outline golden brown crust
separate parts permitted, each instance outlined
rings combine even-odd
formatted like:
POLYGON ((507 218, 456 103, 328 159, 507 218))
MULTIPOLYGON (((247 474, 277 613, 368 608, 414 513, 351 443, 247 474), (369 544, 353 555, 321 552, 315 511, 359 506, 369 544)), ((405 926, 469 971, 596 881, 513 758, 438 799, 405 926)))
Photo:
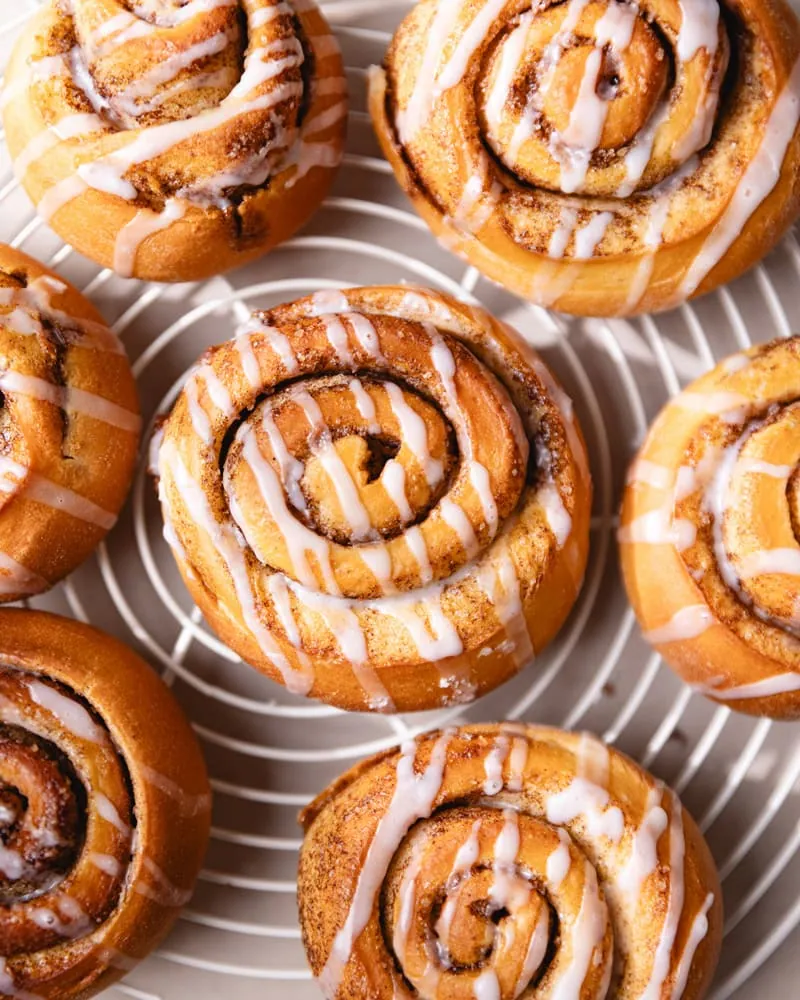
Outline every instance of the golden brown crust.
POLYGON ((800 502, 798 468, 800 460, 800 417, 797 400, 800 387, 800 337, 764 345, 728 359, 690 386, 661 412, 630 472, 622 510, 621 552, 627 590, 646 636, 683 678, 707 695, 748 714, 788 719, 800 717, 800 594, 797 583, 800 566, 800 502))
POLYGON ((43 591, 71 572, 92 552, 113 525, 127 495, 133 473, 139 439, 139 407, 134 379, 122 346, 95 309, 81 294, 39 263, 16 250, 0 244, 0 604, 43 591))
POLYGON ((119 979, 163 939, 190 895, 205 852, 210 822, 210 794, 205 767, 198 744, 176 701, 155 673, 126 646, 88 626, 44 613, 5 609, 0 612, 0 787, 4 811, 0 815, 6 878, 0 871, 0 936, 4 958, 0 972, 0 996, 35 996, 50 1000, 92 997, 119 979), (33 810, 47 807, 48 760, 57 761, 60 787, 72 809, 72 818, 56 827, 59 837, 43 838, 54 829, 52 817, 39 828, 33 810), (54 861, 42 847, 56 840, 67 850, 66 860, 54 861), (23 767, 32 752, 38 757, 35 768, 23 767))
POLYGON ((346 83, 339 49, 315 4, 299 0, 288 6, 273 0, 208 7, 165 3, 149 20, 114 0, 49 0, 25 28, 9 63, 4 114, 7 140, 18 177, 43 216, 63 239, 89 258, 126 276, 165 281, 198 280, 248 262, 278 245, 303 225, 324 199, 342 155, 347 113, 346 83))
POLYGON ((702 835, 675 795, 628 758, 590 736, 519 724, 500 724, 427 734, 413 743, 355 766, 305 811, 301 819, 305 832, 298 881, 301 924, 309 962, 327 1000, 431 1000, 435 997, 518 997, 533 983, 532 996, 568 996, 581 1000, 632 1000, 664 994, 699 1000, 707 994, 718 961, 722 932, 722 897, 717 871, 702 835))
POLYGON ((160 452, 160 494, 174 552, 187 585, 213 627, 245 660, 293 690, 351 710, 415 710, 475 698, 510 678, 550 641, 566 619, 580 588, 587 559, 591 485, 584 444, 570 402, 536 354, 518 334, 483 312, 437 293, 402 286, 325 292, 256 316, 237 339, 212 350, 195 370, 169 418, 160 452))
POLYGON ((438 0, 422 0, 398 29, 382 68, 372 73, 369 104, 381 146, 414 205, 439 239, 494 280, 529 300, 579 315, 626 315, 663 310, 732 280, 772 249, 800 210, 800 31, 795 15, 783 0, 721 0, 683 23, 680 5, 658 2, 640 6, 595 0, 583 7, 547 3, 534 12, 525 0, 475 0, 452 17, 438 0))

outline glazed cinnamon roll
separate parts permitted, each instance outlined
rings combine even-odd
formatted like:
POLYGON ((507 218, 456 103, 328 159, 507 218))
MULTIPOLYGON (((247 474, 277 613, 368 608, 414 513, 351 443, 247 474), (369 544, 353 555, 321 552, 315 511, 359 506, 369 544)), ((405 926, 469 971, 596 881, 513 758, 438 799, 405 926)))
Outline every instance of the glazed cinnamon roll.
POLYGON ((93 551, 115 522, 127 494, 133 473, 139 438, 140 420, 135 383, 123 347, 91 304, 72 287, 32 259, 0 243, 0 604, 43 592, 74 569, 93 551))
POLYGON ((580 588, 587 558, 591 489, 584 444, 569 401, 539 358, 517 333, 481 311, 422 288, 385 287, 326 292, 254 316, 234 340, 209 352, 193 372, 165 426, 157 460, 166 533, 187 586, 214 629, 243 659, 294 691, 352 710, 408 711, 471 700, 510 678, 552 639, 568 615, 580 588))
POLYGON ((143 0, 48 0, 25 28, 7 69, 4 107, 6 134, 16 173, 43 218, 68 243, 99 264, 127 277, 167 281, 195 280, 230 269, 258 257, 292 235, 323 201, 342 155, 348 100, 340 50, 312 0, 143 0))
POLYGON ((623 507, 620 537, 623 567, 628 591, 646 637, 685 680, 707 695, 745 713, 789 719, 800 715, 800 403, 800 337, 768 344, 731 358, 686 389, 663 410, 630 471, 623 507))
POLYGON ((566 312, 587 315, 625 315, 662 310, 710 290, 742 273, 770 250, 800 211, 800 28, 786 0, 645 0, 548 0, 532 5, 529 0, 422 0, 398 29, 382 68, 374 70, 370 90, 371 109, 380 142, 406 192, 436 236, 490 277, 526 299, 566 312))
POLYGON ((210 821, 210 793, 203 760, 193 733, 169 691, 149 667, 122 644, 86 626, 47 614, 5 609, 0 615, 0 995, 31 1000, 65 1000, 94 996, 120 978, 161 941, 189 897, 205 851, 210 821))
POLYGON ((300 818, 305 830, 299 873, 300 918, 309 962, 327 1000, 431 1000, 442 998, 561 1000, 653 1000, 664 997, 699 1000, 706 995, 717 963, 722 935, 721 891, 708 846, 675 794, 631 761, 594 738, 541 727, 506 724, 435 732, 354 767, 308 808, 300 818))

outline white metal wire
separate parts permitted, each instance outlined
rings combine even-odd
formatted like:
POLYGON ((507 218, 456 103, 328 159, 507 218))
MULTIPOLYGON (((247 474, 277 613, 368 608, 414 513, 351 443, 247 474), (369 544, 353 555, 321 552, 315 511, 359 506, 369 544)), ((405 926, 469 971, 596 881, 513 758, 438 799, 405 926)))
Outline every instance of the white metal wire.
MULTIPOLYGON (((139 381, 147 420, 151 423, 174 399, 186 371, 206 346, 224 339, 248 307, 274 304, 321 288, 401 280, 421 282, 482 303, 524 330, 568 385, 587 434, 597 488, 591 561, 581 601, 556 645, 520 677, 476 706, 398 719, 358 717, 297 700, 254 674, 209 631, 181 584, 161 535, 161 521, 142 460, 130 503, 118 527, 96 557, 53 595, 35 602, 98 624, 136 646, 158 668, 184 705, 207 752, 216 797, 212 844, 196 895, 166 946, 107 996, 149 1000, 218 998, 224 990, 239 1000, 267 996, 303 1000, 318 997, 304 961, 295 914, 296 812, 334 776, 359 758, 445 721, 520 718, 595 730, 675 785, 708 836, 725 881, 726 947, 712 1000, 795 997, 799 965, 790 941, 800 923, 800 754, 796 728, 740 718, 691 695, 644 645, 620 586, 613 535, 625 466, 664 400, 720 358, 751 343, 800 330, 800 245, 793 233, 770 260, 736 284, 672 314, 635 321, 573 321, 521 303, 439 248, 400 193, 372 137, 364 101, 364 70, 380 59, 392 29, 411 0, 329 0, 322 5, 339 28, 354 96, 348 154, 334 193, 306 231, 265 260, 225 278, 174 287, 130 282, 95 267, 61 244, 36 217, 13 177, 7 153, 0 149, 0 237, 52 264, 91 295, 126 342, 139 381)), ((0 58, 6 59, 11 40, 37 1, 20 0, 13 13, 0 9, 0 58)))

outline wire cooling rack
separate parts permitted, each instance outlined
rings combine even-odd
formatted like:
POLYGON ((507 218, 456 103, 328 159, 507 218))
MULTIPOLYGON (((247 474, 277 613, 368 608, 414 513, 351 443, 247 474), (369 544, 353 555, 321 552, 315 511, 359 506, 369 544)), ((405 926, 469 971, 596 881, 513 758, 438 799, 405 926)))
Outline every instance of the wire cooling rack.
MULTIPOLYGON (((475 706, 415 717, 381 718, 347 715, 296 699, 253 672, 212 635, 189 600, 161 535, 161 519, 142 459, 130 502, 113 534, 93 559, 54 594, 33 603, 97 624, 133 645, 164 675, 191 718, 208 758, 216 797, 211 848, 194 898, 163 948, 106 997, 144 1000, 210 999, 226 995, 242 1000, 310 1000, 319 996, 306 967, 296 920, 297 809, 357 759, 446 721, 525 719, 598 732, 674 786, 706 832, 724 879, 726 918, 725 949, 712 1000, 792 1000, 800 995, 800 728, 739 717, 690 693, 643 643, 619 581, 614 532, 626 465, 664 400, 724 356, 755 342, 800 331, 800 242, 792 234, 764 265, 725 290, 666 316, 631 321, 567 320, 521 303, 442 250, 410 209, 379 152, 365 109, 366 68, 381 59, 390 35, 411 0, 331 0, 321 3, 341 37, 353 97, 347 157, 333 193, 307 230, 265 259, 225 278, 173 287, 122 280, 73 254, 38 220, 15 180, 4 144, 0 153, 0 237, 52 265, 91 296, 123 339, 133 362, 148 420, 173 400, 189 366, 207 346, 225 339, 251 308, 273 305, 323 288, 407 280, 475 299, 523 330, 561 377, 575 399, 588 440, 597 490, 591 559, 582 599, 556 644, 520 677, 475 706)), ((38 1, 19 0, 0 9, 0 58, 4 64, 15 35, 38 1)))

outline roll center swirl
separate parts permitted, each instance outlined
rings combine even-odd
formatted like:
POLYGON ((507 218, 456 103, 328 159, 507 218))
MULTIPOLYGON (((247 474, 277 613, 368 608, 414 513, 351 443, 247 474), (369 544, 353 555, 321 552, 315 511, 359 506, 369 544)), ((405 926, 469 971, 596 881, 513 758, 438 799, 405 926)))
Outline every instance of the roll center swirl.
POLYGON ((659 109, 675 71, 670 51, 656 27, 633 6, 612 0, 599 0, 584 6, 578 15, 574 5, 555 4, 535 17, 524 13, 489 52, 480 107, 486 140, 503 163, 523 181, 552 191, 579 192, 590 190, 595 195, 616 196, 618 185, 607 183, 591 167, 601 167, 636 140, 659 109))
MULTIPOLYGON (((237 429, 223 462, 223 486, 230 515, 260 563, 313 591, 350 598, 381 597, 452 576, 493 542, 500 520, 512 512, 526 485, 529 450, 511 401, 489 369, 457 340, 429 325, 402 324, 393 319, 346 314, 315 317, 284 335, 268 327, 263 333, 287 354, 305 351, 307 371, 259 401, 237 429), (357 361, 350 340, 351 328, 355 339, 383 345, 364 365, 357 361), (443 544, 442 527, 453 534, 457 544, 443 544), (364 564, 376 581, 364 580, 364 564), (429 350, 415 349, 420 340, 429 350)), ((201 374, 190 387, 189 409, 197 427, 204 426, 201 374)))
POLYGON ((135 820, 127 770, 102 722, 73 691, 36 675, 0 665, 0 905, 4 909, 0 943, 4 957, 44 949, 87 936, 110 915, 121 893, 132 851, 135 820), (99 872, 99 879, 86 877, 99 872))
POLYGON ((72 0, 76 45, 70 56, 77 79, 96 110, 122 128, 129 129, 151 122, 179 121, 216 106, 229 95, 241 76, 247 39, 235 4, 223 4, 200 10, 177 3, 132 3, 121 5, 111 0, 99 4, 82 0, 72 0), (127 9, 132 15, 118 34, 108 28, 122 24, 127 9))
POLYGON ((82 845, 84 833, 78 816, 80 797, 78 783, 69 761, 51 745, 29 736, 22 730, 0 725, 0 904, 29 899, 44 892, 61 879, 73 864, 82 845))
POLYGON ((710 495, 716 523, 717 554, 723 576, 734 589, 741 589, 744 597, 765 620, 782 625, 800 635, 800 540, 797 534, 800 493, 798 489, 798 468, 800 464, 800 402, 777 409, 764 420, 754 424, 725 452, 710 495))
POLYGON ((288 502, 294 514, 315 531, 345 546, 394 538, 406 527, 423 519, 446 488, 457 457, 452 427, 437 407, 409 388, 385 380, 335 376, 289 386, 262 402, 238 432, 226 460, 225 477, 240 500, 236 509, 244 532, 257 538, 260 547, 271 552, 272 565, 282 567, 281 551, 264 517, 263 504, 246 487, 247 466, 243 455, 253 432, 260 452, 286 484, 288 502), (397 503, 401 489, 405 490, 405 501, 397 503))

